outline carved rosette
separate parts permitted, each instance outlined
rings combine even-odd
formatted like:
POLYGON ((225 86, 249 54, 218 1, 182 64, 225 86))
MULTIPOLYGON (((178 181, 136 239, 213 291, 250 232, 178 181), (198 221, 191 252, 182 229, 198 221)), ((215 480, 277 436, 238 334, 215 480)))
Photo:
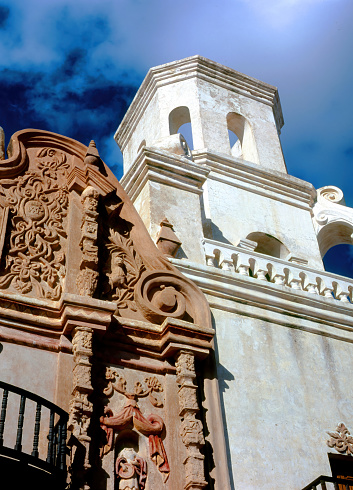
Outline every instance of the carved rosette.
POLYGON ((80 271, 77 277, 76 282, 80 296, 93 296, 97 286, 99 273, 98 272, 98 248, 97 244, 98 230, 98 214, 97 210, 98 206, 99 192, 89 185, 82 194, 81 200, 83 207, 83 215, 81 228, 82 232, 80 244, 82 252, 82 257, 80 267, 80 271))
POLYGON ((84 468, 87 470, 90 466, 89 459, 89 450, 91 438, 88 434, 89 427, 93 410, 93 404, 89 401, 89 397, 93 390, 91 379, 91 375, 92 365, 90 361, 93 354, 92 349, 93 330, 88 327, 76 327, 73 332, 73 352, 74 356, 73 385, 72 398, 70 404, 69 428, 75 436, 85 448, 84 468))
POLYGON ((194 355, 191 351, 181 350, 178 354, 176 363, 177 375, 177 383, 180 385, 178 393, 179 397, 180 416, 182 421, 180 427, 180 435, 187 452, 187 455, 184 461, 186 480, 185 489, 190 490, 194 490, 204 488, 207 484, 204 477, 204 457, 200 450, 205 443, 203 433, 203 426, 201 421, 196 417, 199 411, 199 407, 197 399, 197 391, 194 355))

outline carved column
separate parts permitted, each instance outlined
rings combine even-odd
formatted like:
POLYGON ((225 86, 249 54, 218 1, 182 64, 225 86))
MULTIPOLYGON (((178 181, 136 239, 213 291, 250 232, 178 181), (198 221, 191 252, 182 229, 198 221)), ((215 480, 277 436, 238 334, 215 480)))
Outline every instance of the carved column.
POLYGON ((187 454, 184 463, 186 479, 185 490, 198 490, 204 488, 207 484, 204 477, 204 457, 201 453, 200 449, 205 443, 203 435, 203 426, 201 420, 195 417, 199 411, 199 407, 197 399, 197 386, 195 383, 196 376, 195 369, 194 355, 191 351, 185 350, 180 350, 177 356, 176 368, 177 370, 177 382, 180 386, 178 391, 181 422, 180 431, 180 435, 186 448, 187 454))
POLYGON ((88 186, 82 193, 81 201, 83 205, 83 214, 81 227, 82 231, 82 235, 80 244, 82 252, 82 256, 79 273, 76 281, 80 295, 87 296, 93 296, 97 286, 98 278, 98 249, 97 245, 98 229, 98 214, 97 210, 98 204, 99 194, 95 188, 88 186))
POLYGON ((73 447, 73 454, 80 446, 80 450, 84 449, 84 474, 79 476, 75 474, 75 454, 72 455, 72 468, 73 476, 81 480, 79 487, 86 489, 90 488, 85 483, 87 470, 90 468, 89 453, 91 438, 89 435, 89 428, 94 405, 88 400, 89 396, 93 391, 91 380, 91 375, 92 365, 90 361, 93 354, 92 349, 93 329, 86 327, 76 327, 73 332, 73 344, 74 364, 73 375, 73 389, 70 407, 69 429, 72 430, 73 436, 78 440, 78 445, 73 447))

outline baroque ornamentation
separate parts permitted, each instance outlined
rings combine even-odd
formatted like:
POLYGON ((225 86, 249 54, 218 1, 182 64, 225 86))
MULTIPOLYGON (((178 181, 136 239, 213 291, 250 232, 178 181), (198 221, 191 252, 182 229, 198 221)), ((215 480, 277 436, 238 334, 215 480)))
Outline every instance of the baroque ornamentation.
MULTIPOLYGON (((89 398, 93 391, 91 380, 91 374, 92 366, 90 360, 93 354, 92 350, 93 330, 88 327, 75 327, 73 334, 73 353, 74 357, 73 386, 72 398, 70 404, 68 428, 85 449, 84 462, 84 470, 90 469, 89 451, 91 439, 88 433, 93 409, 93 405, 89 398)), ((76 456, 73 454, 73 461, 76 456)))
MULTIPOLYGON (((158 400, 153 396, 152 392, 163 392, 163 388, 159 380, 155 377, 149 377, 144 379, 147 385, 147 389, 143 387, 141 382, 137 381, 135 382, 133 394, 129 394, 139 398, 148 397, 152 405, 159 408, 163 407, 163 402, 158 400)), ((126 389, 126 382, 125 378, 121 377, 114 369, 108 368, 106 370, 106 380, 108 380, 108 385, 103 391, 106 397, 112 397, 114 390, 126 396, 128 396, 126 389)))
POLYGON ((177 382, 180 386, 178 391, 181 422, 179 433, 187 451, 187 456, 184 461, 186 480, 185 489, 192 490, 200 489, 204 488, 207 484, 204 477, 204 457, 200 450, 205 443, 203 433, 203 426, 201 420, 196 418, 199 408, 196 395, 197 385, 195 384, 196 376, 194 359, 194 355, 191 351, 181 350, 178 354, 176 363, 177 377, 177 382))
POLYGON ((5 269, 0 281, 0 288, 13 290, 22 294, 32 293, 37 296, 55 300, 60 298, 63 279, 65 275, 65 256, 63 244, 66 237, 65 222, 68 205, 68 192, 66 187, 58 184, 57 177, 65 172, 67 167, 65 154, 49 148, 45 148, 39 151, 37 161, 39 172, 29 172, 13 180, 3 179, 0 188, 0 204, 4 207, 9 209, 11 218, 11 230, 9 234, 9 242, 5 246, 5 269))
POLYGON ((119 490, 144 490, 147 476, 147 463, 143 458, 139 457, 133 449, 129 448, 125 448, 120 452, 116 461, 116 475, 119 481, 119 490))
POLYGON ((353 455, 353 438, 344 423, 340 423, 336 428, 336 432, 326 432, 331 438, 327 441, 327 445, 331 448, 333 448, 337 451, 342 454, 353 455))
POLYGON ((98 204, 99 194, 95 188, 88 186, 82 194, 81 200, 83 207, 83 214, 81 228, 82 232, 80 244, 82 252, 82 257, 80 267, 80 271, 77 277, 76 282, 78 289, 80 295, 93 296, 98 283, 98 248, 97 244, 98 232, 98 204))
POLYGON ((110 259, 105 270, 109 284, 109 297, 116 302, 119 309, 129 308, 133 311, 137 311, 134 298, 134 288, 142 273, 145 269, 142 259, 135 249, 128 228, 119 232, 111 228, 109 233, 108 242, 106 246, 110 253, 110 259))
POLYGON ((342 204, 344 204, 344 196, 342 190, 335 186, 326 186, 319 189, 318 190, 318 197, 324 199, 333 203, 342 204))
POLYGON ((160 407, 164 405, 152 395, 152 392, 160 392, 164 390, 156 377, 151 377, 144 379, 148 388, 143 387, 141 382, 135 382, 134 389, 131 393, 127 391, 127 381, 114 370, 108 368, 106 372, 106 378, 109 382, 108 386, 104 391, 105 396, 111 396, 114 390, 124 395, 126 399, 125 405, 118 413, 114 415, 111 409, 106 407, 104 416, 100 419, 102 429, 106 432, 106 442, 101 452, 101 455, 107 454, 113 447, 114 443, 114 433, 118 432, 129 427, 133 428, 149 439, 149 450, 150 458, 163 476, 164 482, 168 479, 170 471, 166 452, 161 438, 161 434, 164 428, 164 421, 160 416, 153 414, 146 417, 142 414, 137 404, 139 398, 148 397, 154 407, 160 407))

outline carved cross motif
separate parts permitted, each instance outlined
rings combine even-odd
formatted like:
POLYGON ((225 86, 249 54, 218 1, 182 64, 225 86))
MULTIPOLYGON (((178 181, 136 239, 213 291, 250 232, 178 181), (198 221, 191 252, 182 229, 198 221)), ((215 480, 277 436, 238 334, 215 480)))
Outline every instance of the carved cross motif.
POLYGON ((353 455, 353 438, 344 423, 341 423, 337 425, 336 432, 326 432, 331 438, 327 441, 327 445, 331 448, 333 448, 337 451, 342 454, 353 455))

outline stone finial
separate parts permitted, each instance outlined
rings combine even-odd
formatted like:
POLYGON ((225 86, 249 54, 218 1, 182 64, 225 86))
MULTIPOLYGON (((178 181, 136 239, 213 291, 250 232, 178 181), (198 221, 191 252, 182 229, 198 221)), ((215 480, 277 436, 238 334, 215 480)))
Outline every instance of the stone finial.
POLYGON ((100 163, 101 159, 94 140, 91 140, 87 149, 86 155, 84 160, 84 164, 87 165, 93 165, 98 167, 100 163))
POLYGON ((156 244, 159 250, 166 255, 170 256, 174 256, 180 246, 182 242, 178 238, 173 229, 173 225, 169 222, 167 218, 165 218, 160 222, 161 229, 158 235, 156 244))
POLYGON ((0 160, 4 160, 5 158, 5 136, 4 131, 2 127, 0 127, 0 160))

